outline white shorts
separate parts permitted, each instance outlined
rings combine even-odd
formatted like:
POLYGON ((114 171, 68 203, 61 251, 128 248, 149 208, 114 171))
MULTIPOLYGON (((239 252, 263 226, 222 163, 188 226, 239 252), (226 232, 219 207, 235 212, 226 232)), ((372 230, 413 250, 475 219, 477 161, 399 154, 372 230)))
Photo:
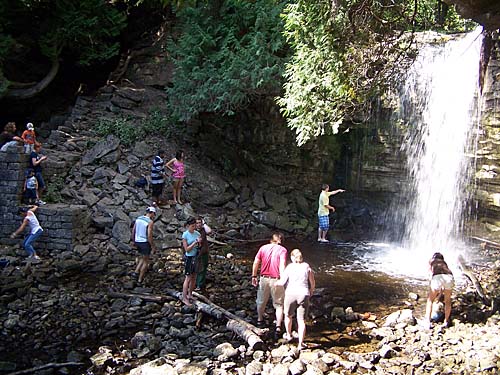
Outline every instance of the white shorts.
POLYGON ((434 291, 438 291, 443 289, 448 290, 449 290, 453 289, 454 285, 454 280, 453 275, 449 274, 440 274, 433 276, 431 280, 431 289, 434 291))

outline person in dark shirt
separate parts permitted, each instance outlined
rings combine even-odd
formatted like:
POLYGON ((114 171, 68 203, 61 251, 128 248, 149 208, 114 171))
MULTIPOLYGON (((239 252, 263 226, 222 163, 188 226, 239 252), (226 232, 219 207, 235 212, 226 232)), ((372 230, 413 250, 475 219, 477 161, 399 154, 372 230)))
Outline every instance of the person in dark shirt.
POLYGON ((5 151, 11 146, 24 143, 23 139, 15 135, 16 128, 16 124, 14 122, 10 122, 5 125, 4 130, 0 135, 0 151, 5 151))
MULTIPOLYGON (((34 151, 30 154, 30 158, 29 162, 30 166, 35 172, 35 176, 38 182, 39 192, 39 196, 45 190, 46 186, 42 174, 42 170, 41 163, 47 159, 47 155, 42 155, 40 152, 42 148, 42 143, 36 143, 34 147, 34 151)), ((43 204, 46 203, 40 200, 39 203, 43 204)))

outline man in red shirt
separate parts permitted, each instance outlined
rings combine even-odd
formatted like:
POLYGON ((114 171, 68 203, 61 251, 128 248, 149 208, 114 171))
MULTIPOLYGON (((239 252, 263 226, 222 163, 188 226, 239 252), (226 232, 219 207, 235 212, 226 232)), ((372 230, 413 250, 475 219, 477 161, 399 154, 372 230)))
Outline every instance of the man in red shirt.
POLYGON ((285 270, 286 263, 287 249, 281 245, 283 238, 283 233, 274 233, 269 244, 264 245, 260 248, 255 257, 252 269, 252 285, 258 288, 256 304, 258 317, 257 325, 261 327, 264 325, 264 314, 266 306, 270 296, 272 297, 273 304, 276 314, 276 336, 279 337, 281 332, 281 325, 283 318, 283 310, 284 290, 283 286, 277 285, 281 274, 285 270), (256 278, 260 266, 260 279, 256 278))

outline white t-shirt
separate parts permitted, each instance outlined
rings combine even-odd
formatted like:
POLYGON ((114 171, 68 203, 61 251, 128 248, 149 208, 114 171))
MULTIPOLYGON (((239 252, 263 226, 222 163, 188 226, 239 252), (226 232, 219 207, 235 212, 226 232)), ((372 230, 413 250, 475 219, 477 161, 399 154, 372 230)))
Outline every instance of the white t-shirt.
POLYGON ((39 230, 43 230, 39 223, 39 222, 36 216, 33 212, 29 211, 27 213, 26 219, 28 220, 28 224, 30 229, 30 234, 34 234, 35 233, 39 230))
POLYGON ((285 294, 290 295, 302 295, 309 296, 309 272, 312 272, 310 267, 307 263, 303 262, 301 263, 290 263, 285 269, 282 279, 285 279, 285 282, 288 281, 286 288, 285 294))

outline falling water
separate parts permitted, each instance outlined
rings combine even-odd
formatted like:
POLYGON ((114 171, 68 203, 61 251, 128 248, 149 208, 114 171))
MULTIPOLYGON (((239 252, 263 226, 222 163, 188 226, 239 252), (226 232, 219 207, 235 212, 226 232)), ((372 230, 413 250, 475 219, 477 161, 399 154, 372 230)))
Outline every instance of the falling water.
POLYGON ((445 252, 458 247, 457 240, 460 236, 463 205, 467 198, 466 191, 470 176, 469 160, 466 155, 472 144, 471 140, 477 113, 477 100, 481 39, 479 30, 449 41, 444 45, 429 45, 422 49, 407 77, 401 94, 402 102, 400 117, 409 127, 403 149, 407 157, 407 165, 410 176, 409 190, 406 194, 410 202, 403 214, 407 216, 407 223, 404 247, 427 256, 429 252, 440 251, 445 252))
POLYGON ((406 134, 401 151, 406 155, 408 176, 400 195, 403 200, 390 212, 393 219, 399 226, 404 228, 399 243, 373 243, 358 248, 364 268, 423 280, 427 277, 428 261, 434 251, 442 252, 450 266, 459 273, 456 267, 457 256, 465 247, 460 238, 463 205, 467 198, 467 186, 470 180, 470 163, 467 154, 474 143, 472 137, 477 122, 478 80, 481 41, 480 29, 471 33, 451 38, 445 43, 429 43, 420 49, 419 55, 409 71, 400 91, 400 108, 395 122, 406 134))

